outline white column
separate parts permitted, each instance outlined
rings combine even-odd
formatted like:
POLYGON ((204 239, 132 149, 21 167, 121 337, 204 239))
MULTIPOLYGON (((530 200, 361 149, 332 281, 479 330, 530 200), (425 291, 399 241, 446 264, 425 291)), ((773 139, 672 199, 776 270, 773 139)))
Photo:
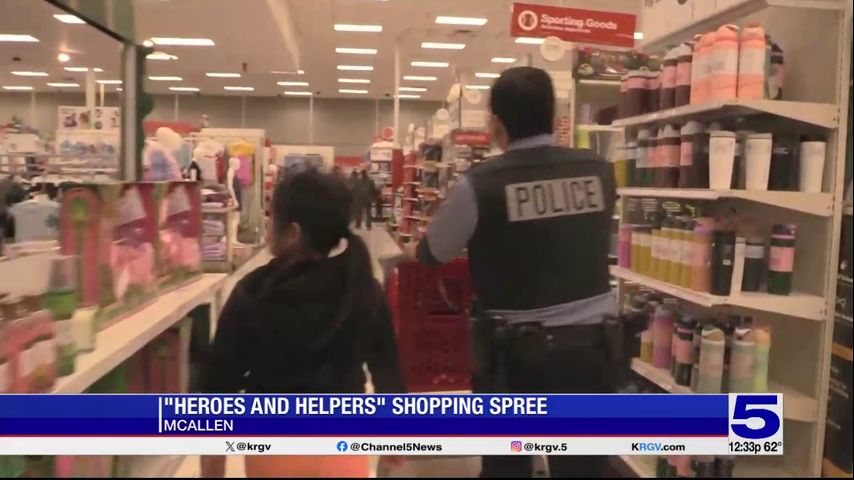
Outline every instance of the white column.
POLYGON ((91 69, 86 72, 85 79, 85 105, 89 111, 94 109, 96 103, 95 92, 96 87, 95 74, 91 69))
POLYGON ((105 85, 103 84, 99 84, 99 105, 102 107, 106 106, 105 105, 105 85))
POLYGON ((309 97, 309 145, 314 145, 314 97, 313 95, 309 97))
POLYGON ((400 67, 400 42, 398 37, 395 41, 394 60, 394 89, 393 94, 394 104, 393 125, 394 133, 393 142, 395 146, 399 146, 399 138, 400 106, 399 91, 401 74, 400 67))
POLYGON ((244 95, 242 96, 241 97, 241 128, 245 128, 246 116, 246 96, 244 95))
MULTIPOLYGON (((124 44, 122 52, 122 71, 123 89, 121 93, 121 139, 120 172, 122 180, 135 181, 142 179, 142 159, 138 152, 137 138, 138 130, 142 128, 141 122, 137 122, 137 98, 138 92, 141 87, 137 82, 137 77, 140 67, 139 56, 142 49, 132 44, 124 44)), ((90 99, 94 104, 94 76, 92 72, 87 72, 87 106, 90 106, 90 99)))
POLYGON ((173 121, 177 122, 179 119, 179 95, 175 93, 174 97, 173 114, 173 121))

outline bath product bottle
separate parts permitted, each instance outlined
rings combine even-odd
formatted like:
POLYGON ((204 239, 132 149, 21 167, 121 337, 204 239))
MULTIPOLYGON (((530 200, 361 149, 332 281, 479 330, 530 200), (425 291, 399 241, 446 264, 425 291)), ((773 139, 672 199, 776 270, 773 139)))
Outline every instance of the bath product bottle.
POLYGON ((768 293, 779 295, 790 295, 792 288, 792 281, 795 252, 795 245, 797 226, 790 224, 782 224, 773 226, 769 256, 768 289, 768 293))
POLYGON ((681 218, 677 218, 672 219, 671 228, 671 239, 670 244, 668 270, 666 273, 666 281, 674 285, 679 285, 681 280, 681 266, 683 242, 683 232, 684 226, 681 218))
POLYGON ((713 229, 709 222, 698 219, 694 231, 694 239, 692 257, 691 289, 700 292, 709 292, 711 288, 711 282, 712 274, 711 265, 712 257, 713 229))
POLYGON ((710 99, 715 100, 725 101, 737 99, 738 70, 739 58, 739 28, 734 25, 724 25, 717 30, 712 50, 710 76, 710 99))
MULTIPOLYGON (((680 131, 680 158, 679 162, 680 168, 678 186, 680 188, 700 188, 699 182, 696 171, 700 167, 695 162, 694 146, 696 137, 705 131, 703 124, 697 121, 691 120, 684 125, 680 131)), ((706 159, 706 163, 703 168, 708 168, 706 159)), ((708 152, 708 145, 705 150, 708 152)), ((708 144, 708 138, 705 143, 708 144)))
MULTIPOLYGON (((690 98, 693 54, 695 42, 683 42, 677 49, 677 59, 676 82, 674 98, 674 107, 682 106, 690 103, 690 98)), ((699 40, 699 36, 695 36, 695 40, 699 40)))
POLYGON ((729 392, 734 393, 749 393, 753 392, 755 376, 755 360, 756 346, 752 329, 744 327, 735 328, 732 346, 729 377, 729 392))
POLYGON ((680 254, 680 278, 678 284, 683 287, 687 288, 691 288, 691 278, 693 266, 694 230, 695 226, 695 222, 692 218, 687 218, 683 221, 682 240, 682 246, 680 254))
POLYGON ((691 98, 691 104, 700 104, 710 101, 711 84, 710 86, 713 50, 717 35, 715 31, 703 34, 698 45, 695 49, 693 60, 694 67, 692 73, 691 98))
POLYGON ((652 331, 646 330, 641 333, 641 339, 640 358, 643 362, 650 363, 652 362, 653 354, 653 336, 652 331))
POLYGON ((632 259, 631 260, 632 240, 632 233, 633 225, 627 224, 623 224, 619 226, 618 239, 617 253, 618 257, 618 266, 624 268, 630 268, 632 259))
POLYGON ((652 224, 651 248, 650 263, 647 265, 648 269, 646 275, 652 278, 656 278, 661 260, 662 246, 662 221, 658 216, 654 216, 652 224))
POLYGON ((716 468, 715 477, 720 478, 734 478, 734 469, 736 460, 734 456, 717 456, 715 460, 716 468))
POLYGON ((640 257, 638 261, 638 266, 637 273, 644 275, 648 275, 649 267, 651 260, 652 230, 649 225, 643 225, 638 227, 637 232, 639 239, 639 245, 640 257))
POLYGON ((653 320, 652 331, 653 329, 653 366, 657 368, 670 369, 673 328, 675 317, 674 313, 667 305, 661 305, 656 308, 653 320))
POLYGON ((691 373, 690 390, 697 393, 697 385, 699 377, 699 358, 700 358, 702 335, 705 324, 699 318, 694 328, 692 340, 693 352, 692 356, 693 362, 691 373))
POLYGON ((669 109, 675 107, 675 98, 677 74, 677 70, 679 47, 671 47, 667 52, 663 60, 661 73, 659 78, 661 87, 660 92, 658 109, 663 110, 669 109))
POLYGON ((697 393, 721 393, 722 389, 723 368, 724 362, 725 339, 724 332, 718 328, 712 325, 708 325, 703 329, 700 350, 698 374, 696 390, 697 393))
POLYGON ((681 139, 679 130, 670 125, 666 125, 662 130, 657 142, 658 146, 658 162, 659 166, 656 170, 656 177, 655 186, 659 188, 674 188, 678 186, 679 182, 680 169, 681 139))
POLYGON ((724 321, 719 324, 719 328, 724 332, 725 342, 722 383, 722 393, 729 393, 729 379, 731 363, 731 357, 734 338, 735 327, 740 324, 740 317, 736 316, 730 316, 724 321))
POLYGON ((764 28, 756 23, 751 23, 741 31, 738 72, 738 88, 737 93, 739 99, 765 99, 766 71, 766 38, 764 28))
POLYGON ((660 91, 661 89, 660 76, 659 72, 646 72, 647 82, 645 107, 644 108, 644 113, 658 112, 660 103, 660 91))
POLYGON ((646 183, 648 162, 648 157, 652 144, 650 140, 651 133, 650 130, 644 129, 638 130, 637 138, 636 161, 635 182, 637 187, 646 187, 651 186, 646 183))
POLYGON ((735 241, 735 232, 730 230, 715 230, 713 234, 712 257, 712 283, 710 292, 714 295, 725 296, 729 295, 731 291, 732 278, 734 263, 735 241))
POLYGON ((685 315, 677 324, 677 344, 675 350, 676 353, 675 358, 674 379, 676 384, 684 386, 690 386, 692 370, 694 365, 694 331, 696 327, 697 321, 696 317, 692 315, 685 315))
POLYGON ((637 145, 637 141, 631 141, 626 143, 624 152, 626 161, 626 181, 628 187, 637 187, 636 178, 637 145))
POLYGON ((668 461, 667 457, 659 456, 656 460, 656 467, 655 478, 669 478, 669 468, 668 461))
POLYGON ((771 163, 769 175, 769 190, 784 191, 788 191, 797 190, 797 184, 792 180, 795 176, 797 160, 796 155, 798 144, 793 138, 782 136, 774 136, 773 141, 771 163))
POLYGON ((765 243, 763 239, 759 238, 751 238, 746 241, 745 257, 744 272, 742 284, 742 291, 747 292, 759 292, 765 268, 765 243))
POLYGON ((659 254, 655 278, 662 281, 667 281, 668 273, 670 269, 671 257, 671 253, 672 246, 671 242, 673 238, 673 220, 670 216, 663 220, 661 228, 659 254))
POLYGON ((778 44, 772 41, 770 51, 770 74, 767 82, 768 98, 774 100, 779 100, 783 98, 784 70, 784 53, 778 44))
POLYGON ((753 378, 753 392, 768 392, 768 375, 769 359, 771 344, 771 332, 770 327, 765 324, 754 329, 755 347, 754 380, 753 378))

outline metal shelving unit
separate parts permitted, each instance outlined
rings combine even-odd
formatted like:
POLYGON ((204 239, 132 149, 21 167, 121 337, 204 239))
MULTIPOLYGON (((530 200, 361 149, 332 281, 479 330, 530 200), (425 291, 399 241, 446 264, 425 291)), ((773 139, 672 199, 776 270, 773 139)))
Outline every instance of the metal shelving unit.
MULTIPOLYGON (((636 283, 707 309, 730 311, 769 319, 775 339, 771 347, 769 391, 784 394, 785 456, 772 458, 739 458, 735 473, 737 477, 818 476, 821 471, 828 392, 829 371, 841 219, 846 211, 842 205, 847 131, 842 120, 848 118, 851 48, 852 4, 834 0, 717 0, 718 9, 704 5, 707 14, 695 19, 668 19, 669 31, 646 32, 645 51, 660 53, 666 45, 673 45, 724 24, 760 23, 785 50, 787 61, 785 100, 718 101, 687 106, 616 120, 611 126, 625 128, 628 136, 640 128, 681 123, 695 118, 704 122, 747 119, 766 128, 819 135, 828 142, 822 193, 691 189, 622 188, 618 192, 624 202, 631 197, 702 201, 711 210, 721 213, 736 207, 738 214, 753 218, 761 231, 768 231, 774 223, 796 223, 799 227, 795 264, 795 291, 790 297, 734 291, 730 296, 714 296, 650 278, 625 268, 611 267, 611 273, 622 282, 636 283)), ((666 392, 689 393, 691 389, 675 384, 669 372, 657 369, 636 359, 631 369, 666 392)), ((624 468, 640 477, 654 476, 654 469, 637 457, 619 457, 624 468)))

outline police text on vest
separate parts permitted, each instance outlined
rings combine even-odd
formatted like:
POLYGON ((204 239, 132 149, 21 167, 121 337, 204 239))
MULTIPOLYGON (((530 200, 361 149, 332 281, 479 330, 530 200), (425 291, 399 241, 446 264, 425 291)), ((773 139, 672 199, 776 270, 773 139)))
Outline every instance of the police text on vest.
POLYGON ((605 202, 600 179, 594 176, 567 178, 512 184, 505 186, 505 193, 508 211, 508 221, 513 222, 536 220, 562 216, 601 212, 605 210, 605 202))

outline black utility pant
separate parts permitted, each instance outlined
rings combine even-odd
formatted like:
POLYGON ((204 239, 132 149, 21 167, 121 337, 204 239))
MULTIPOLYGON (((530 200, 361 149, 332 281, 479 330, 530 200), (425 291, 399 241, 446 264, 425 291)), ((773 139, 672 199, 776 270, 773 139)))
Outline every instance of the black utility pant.
POLYGON ((361 228, 363 220, 364 219, 367 229, 371 230, 372 226, 371 204, 369 202, 368 204, 354 205, 353 208, 353 215, 355 222, 356 228, 361 228))
MULTIPOLYGON (((608 393, 609 389, 606 370, 609 364, 603 327, 597 325, 549 328, 533 327, 510 327, 502 340, 490 346, 495 350, 490 357, 498 359, 494 369, 486 372, 478 364, 474 382, 474 390, 479 393, 570 393, 574 394, 593 393, 608 393), (498 377, 499 384, 494 383, 498 377)), ((608 456, 563 456, 553 455, 548 457, 550 476, 557 478, 587 478, 600 477, 608 456)), ((481 478, 531 477, 533 472, 533 456, 483 456, 481 478)), ((479 348, 484 347, 475 344, 475 357, 477 362, 479 348)), ((475 343, 478 336, 475 332, 475 343)))

